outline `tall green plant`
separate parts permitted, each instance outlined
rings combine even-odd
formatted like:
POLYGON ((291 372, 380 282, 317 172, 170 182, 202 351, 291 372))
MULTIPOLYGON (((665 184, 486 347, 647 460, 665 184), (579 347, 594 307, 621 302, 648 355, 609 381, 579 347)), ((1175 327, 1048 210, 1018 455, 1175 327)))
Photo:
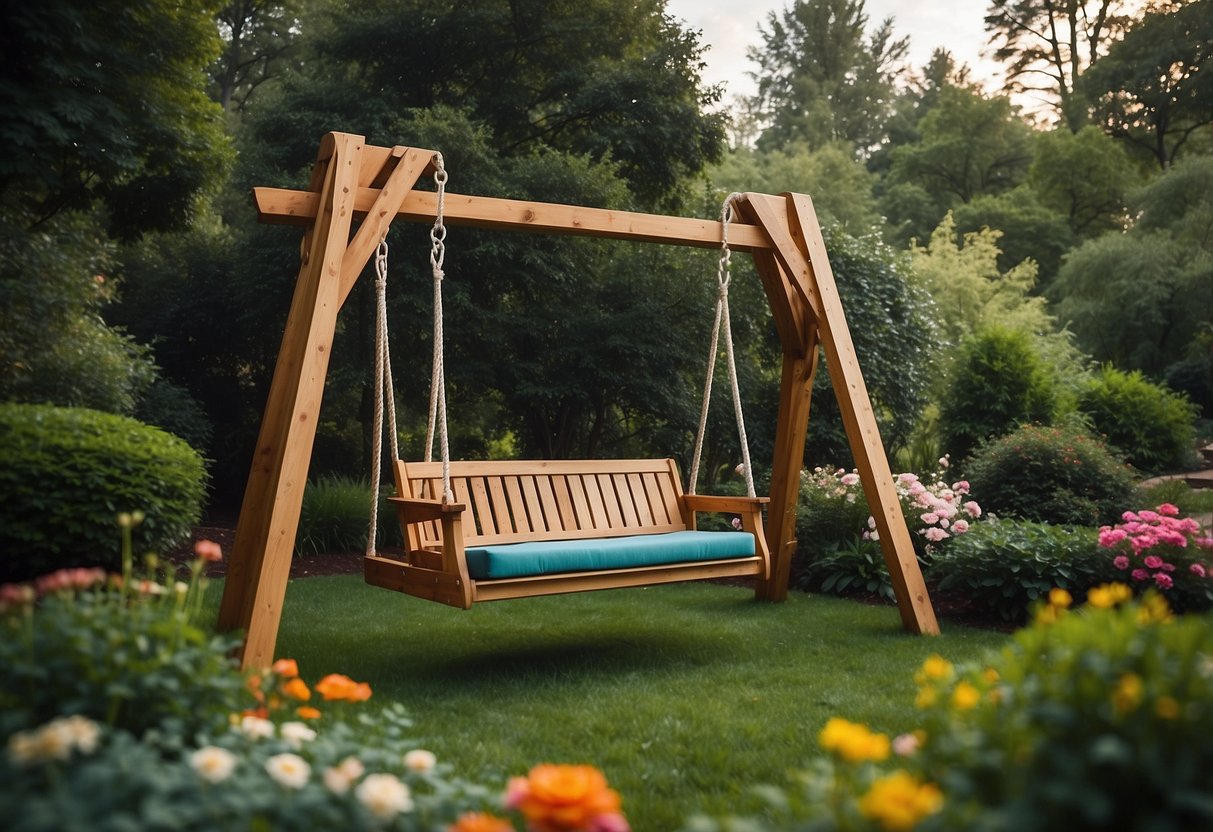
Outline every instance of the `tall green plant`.
POLYGON ((1079 390, 1077 407, 1088 418, 1093 429, 1104 436, 1108 443, 1120 450, 1131 465, 1149 474, 1183 468, 1193 458, 1195 407, 1186 398, 1146 379, 1140 371, 1125 372, 1105 365, 1101 371, 1079 390))

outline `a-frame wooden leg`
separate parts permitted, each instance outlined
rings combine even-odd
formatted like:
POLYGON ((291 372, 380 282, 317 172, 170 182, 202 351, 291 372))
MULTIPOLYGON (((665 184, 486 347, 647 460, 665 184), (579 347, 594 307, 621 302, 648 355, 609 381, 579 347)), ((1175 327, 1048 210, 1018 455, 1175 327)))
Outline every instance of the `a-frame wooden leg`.
POLYGON ((319 164, 325 166, 320 192, 322 209, 310 231, 304 261, 299 274, 242 505, 218 621, 220 630, 242 629, 246 632, 241 664, 246 667, 268 666, 272 661, 324 385, 340 301, 342 261, 348 244, 358 181, 363 143, 360 136, 334 133, 324 137, 319 164))
MULTIPOLYGON (((871 506, 885 559, 888 566, 905 630, 920 634, 937 634, 939 629, 903 515, 867 391, 858 364, 816 215, 808 196, 786 193, 782 200, 757 194, 747 194, 749 211, 767 231, 773 243, 776 258, 795 284, 807 289, 796 302, 813 305, 819 337, 828 362, 831 379, 860 478, 871 506)), ((787 404, 781 400, 781 423, 785 418, 782 408, 787 404)), ((790 446, 781 452, 791 453, 790 446)))

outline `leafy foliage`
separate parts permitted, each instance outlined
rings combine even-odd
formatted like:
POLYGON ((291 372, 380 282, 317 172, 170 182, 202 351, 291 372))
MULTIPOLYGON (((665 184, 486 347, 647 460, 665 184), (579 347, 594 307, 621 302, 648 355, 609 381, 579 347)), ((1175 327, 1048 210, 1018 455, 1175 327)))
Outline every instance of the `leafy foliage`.
POLYGON ((6 403, 0 405, 0 542, 6 555, 0 565, 0 578, 23 579, 57 567, 86 565, 117 566, 119 553, 114 543, 114 517, 119 512, 142 512, 146 519, 134 534, 137 551, 163 551, 185 539, 200 516, 204 492, 205 473, 201 457, 182 440, 129 418, 89 410, 6 403))
POLYGON ((1130 28, 1122 39, 1111 45, 1105 57, 1091 67, 1084 80, 1084 92, 1096 105, 1099 122, 1108 133, 1149 154, 1165 171, 1190 141, 1213 124, 1213 81, 1210 71, 1212 55, 1207 34, 1213 26, 1213 9, 1205 2, 1163 2, 1154 7, 1130 28))
POLYGON ((1138 180, 1138 173, 1123 149, 1097 127, 1088 124, 1076 133, 1063 128, 1036 136, 1036 149, 1028 176, 1028 183, 1043 205, 1061 215, 1076 237, 1080 239, 1123 228, 1126 221, 1127 192, 1138 180))
POLYGON ((1125 372, 1106 365, 1081 390, 1078 397, 1078 410, 1090 420, 1092 428, 1125 456, 1127 462, 1144 472, 1155 473, 1183 468, 1193 456, 1195 408, 1186 398, 1148 380, 1139 371, 1125 372))
POLYGON ((769 11, 765 27, 761 26, 762 47, 750 47, 748 57, 759 65, 756 109, 769 115, 771 123, 759 140, 760 149, 773 149, 800 141, 817 150, 834 142, 844 142, 860 157, 876 149, 883 137, 899 63, 908 52, 908 39, 894 39, 891 19, 885 20, 867 36, 868 21, 864 0, 796 0, 781 14, 769 11))
POLYGON ((822 554, 809 563, 802 583, 804 589, 818 589, 823 593, 842 596, 858 594, 881 598, 889 602, 895 602, 895 594, 885 559, 877 542, 854 538, 849 542, 841 544, 837 549, 822 554))
POLYGON ((25 231, 23 215, 0 209, 0 399, 85 407, 129 415, 156 372, 147 350, 120 330, 104 324, 99 314, 112 298, 113 247, 100 238, 96 222, 86 215, 59 215, 35 232, 25 231))
POLYGON ((950 449, 957 459, 964 460, 985 440, 1005 435, 1022 424, 1035 421, 1050 422, 1057 408, 1058 384, 1053 369, 1042 360, 1027 332, 992 326, 976 333, 960 344, 952 369, 947 392, 940 405, 940 430, 944 447, 950 449))
POLYGON ((205 95, 202 70, 218 53, 219 41, 208 1, 132 3, 110 0, 82 4, 66 0, 9 7, 0 42, 0 138, 16 151, 0 161, 0 195, 16 197, 38 223, 65 209, 105 204, 114 234, 128 239, 146 230, 180 227, 187 219, 198 195, 215 184, 223 173, 229 150, 218 108, 205 95))
POLYGON ((996 615, 1002 622, 1024 624, 1032 607, 1057 586, 1077 596, 1115 576, 1110 557, 1098 547, 1095 529, 1053 525, 1040 522, 1005 518, 974 525, 969 532, 951 542, 934 557, 927 575, 930 582, 943 595, 962 600, 973 609, 996 615))
POLYGON ((986 511, 997 515, 1054 524, 1092 526, 1114 521, 1133 499, 1134 484, 1131 469, 1118 460, 1103 444, 1079 428, 1066 426, 1048 427, 1026 425, 979 448, 965 469, 973 489, 985 495, 986 511))
MULTIPOLYGON (((331 476, 309 482, 304 492, 295 550, 318 553, 363 552, 367 546, 370 510, 370 488, 366 481, 349 477, 331 476)), ((395 506, 387 501, 392 492, 384 489, 378 512, 379 526, 376 534, 379 545, 399 545, 402 538, 396 519, 395 506)))

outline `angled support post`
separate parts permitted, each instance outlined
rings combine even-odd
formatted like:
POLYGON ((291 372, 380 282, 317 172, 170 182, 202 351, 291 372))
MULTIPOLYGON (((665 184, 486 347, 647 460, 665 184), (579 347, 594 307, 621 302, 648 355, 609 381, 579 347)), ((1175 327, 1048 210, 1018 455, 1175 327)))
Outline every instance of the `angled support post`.
POLYGON ((398 211, 403 199, 433 158, 429 152, 393 148, 389 156, 397 161, 354 238, 350 239, 356 195, 364 178, 364 138, 345 133, 330 133, 323 139, 312 184, 320 206, 304 237, 302 262, 244 495, 218 619, 219 630, 243 630, 242 667, 263 667, 271 665, 283 604, 338 313, 354 282, 398 211))

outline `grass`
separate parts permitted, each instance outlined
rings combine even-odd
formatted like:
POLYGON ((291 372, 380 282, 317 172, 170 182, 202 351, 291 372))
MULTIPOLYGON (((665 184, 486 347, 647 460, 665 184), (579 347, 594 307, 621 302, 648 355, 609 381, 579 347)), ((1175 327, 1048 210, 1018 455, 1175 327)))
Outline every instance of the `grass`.
POLYGON ((746 797, 749 786, 765 783, 789 785, 788 775, 813 754, 817 735, 828 716, 840 715, 894 735, 915 728, 912 673, 934 651, 960 663, 1004 643, 1006 635, 948 625, 937 639, 904 635, 896 609, 795 593, 782 605, 756 603, 748 589, 710 584, 675 585, 484 604, 464 612, 368 586, 355 576, 293 580, 287 595, 276 655, 295 657, 309 682, 334 671, 372 684, 375 702, 400 701, 414 717, 416 738, 462 775, 495 788, 539 762, 587 762, 599 766, 624 797, 624 807, 637 832, 676 829, 696 811, 717 815, 753 808, 746 797))

